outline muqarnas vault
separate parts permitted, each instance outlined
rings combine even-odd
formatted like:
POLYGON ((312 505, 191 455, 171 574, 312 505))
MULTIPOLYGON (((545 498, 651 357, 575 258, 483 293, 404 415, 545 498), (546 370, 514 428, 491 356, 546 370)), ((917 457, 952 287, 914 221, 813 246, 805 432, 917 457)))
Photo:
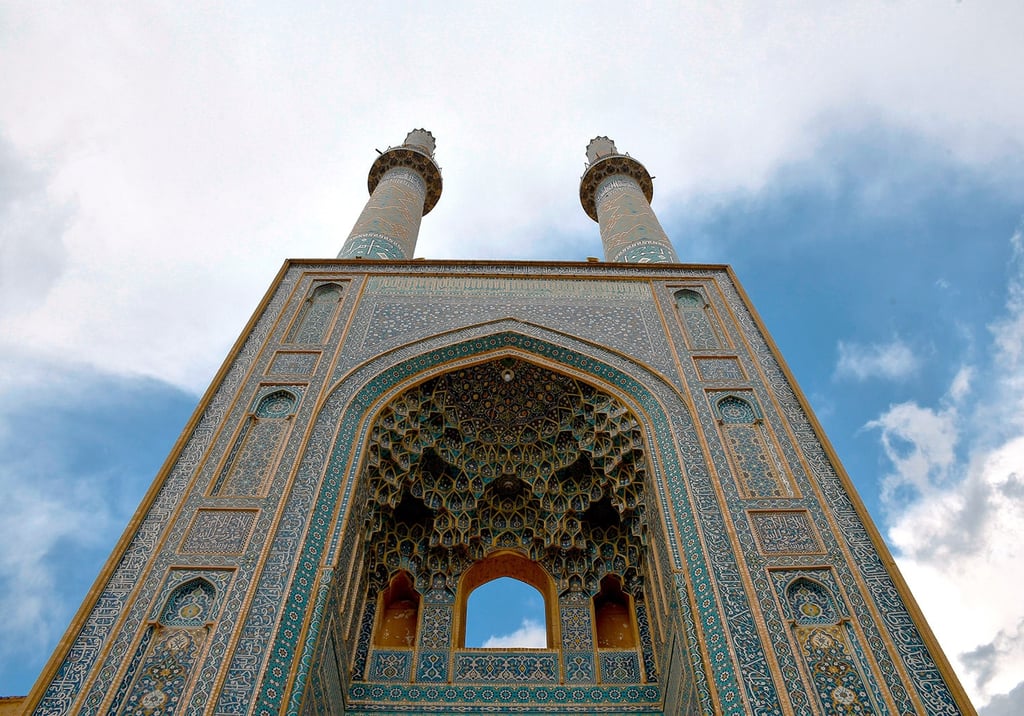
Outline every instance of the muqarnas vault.
POLYGON ((287 260, 233 349, 26 703, 35 714, 329 714, 368 712, 458 712, 737 714, 951 714, 974 713, 768 334, 728 266, 682 264, 651 208, 652 182, 646 169, 602 136, 590 142, 579 194, 585 212, 599 223, 604 262, 412 261, 419 224, 442 194, 432 134, 419 129, 375 160, 369 175, 370 199, 336 260, 287 260), (468 594, 501 576, 534 586, 545 599, 545 649, 467 649, 465 633, 468 594))

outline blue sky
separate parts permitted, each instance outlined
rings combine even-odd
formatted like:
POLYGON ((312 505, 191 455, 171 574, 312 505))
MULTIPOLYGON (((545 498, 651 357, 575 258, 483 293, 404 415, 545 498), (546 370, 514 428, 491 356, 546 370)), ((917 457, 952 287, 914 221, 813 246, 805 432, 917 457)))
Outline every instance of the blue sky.
MULTIPOLYGON (((7 2, 0 14, 0 318, 0 502, 9 512, 0 529, 0 694, 26 693, 215 371, 285 257, 334 257, 366 198, 365 176, 376 153, 418 125, 433 130, 446 190, 422 226, 418 257, 576 259, 601 254, 597 228, 579 207, 577 189, 589 138, 606 133, 656 175, 654 207, 684 261, 731 263, 798 379, 973 699, 986 716, 1024 711, 1024 561, 1014 544, 1024 532, 1024 102, 1019 85, 1024 7, 1017 2, 892 2, 872 4, 789 3, 653 4, 624 17, 619 5, 480 7, 459 3, 420 14, 387 2, 353 15, 339 9, 225 4, 201 12, 158 2, 140 8, 7 2)), ((494 628, 505 635, 522 627, 521 616, 494 628)))

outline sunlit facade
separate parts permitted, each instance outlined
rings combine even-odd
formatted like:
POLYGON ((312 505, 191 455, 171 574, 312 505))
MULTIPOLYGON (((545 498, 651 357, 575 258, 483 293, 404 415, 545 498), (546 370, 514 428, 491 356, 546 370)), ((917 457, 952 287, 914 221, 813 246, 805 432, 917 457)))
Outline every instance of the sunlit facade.
POLYGON ((729 266, 683 264, 650 206, 654 186, 646 169, 603 136, 591 141, 579 193, 584 211, 599 224, 605 260, 550 262, 413 260, 420 222, 442 195, 431 133, 415 129, 402 145, 383 152, 370 169, 370 199, 335 260, 287 260, 232 350, 26 703, 31 714, 298 714, 467 712, 733 714, 974 714, 805 400, 729 266), (507 576, 532 586, 544 600, 544 647, 484 649, 466 644, 467 603, 475 589, 507 576))

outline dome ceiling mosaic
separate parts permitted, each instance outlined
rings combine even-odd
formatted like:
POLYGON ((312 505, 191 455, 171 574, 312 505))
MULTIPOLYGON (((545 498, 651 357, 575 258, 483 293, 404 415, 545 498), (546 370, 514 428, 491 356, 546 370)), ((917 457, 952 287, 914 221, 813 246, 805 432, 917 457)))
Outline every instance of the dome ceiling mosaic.
POLYGON ((594 387, 526 361, 506 358, 465 367, 428 381, 401 394, 382 410, 372 429, 367 467, 370 491, 366 522, 368 543, 374 551, 370 567, 373 580, 381 584, 399 569, 408 570, 423 587, 440 575, 450 586, 467 567, 496 550, 512 548, 546 567, 561 591, 576 588, 594 594, 606 573, 619 574, 628 590, 640 588, 644 531, 643 486, 646 472, 642 434, 635 418, 621 402, 594 387))

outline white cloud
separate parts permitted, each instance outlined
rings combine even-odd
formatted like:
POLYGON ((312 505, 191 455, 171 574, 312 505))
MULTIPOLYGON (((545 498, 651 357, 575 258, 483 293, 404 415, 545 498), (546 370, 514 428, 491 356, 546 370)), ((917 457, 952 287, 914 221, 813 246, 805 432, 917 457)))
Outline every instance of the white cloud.
POLYGON ((956 409, 952 407, 936 410, 921 407, 914 403, 903 403, 891 407, 880 417, 866 424, 865 428, 881 430, 882 446, 896 470, 883 479, 883 500, 906 499, 928 494, 948 482, 956 457, 955 450, 958 437, 956 409))
POLYGON ((956 403, 961 401, 966 398, 970 391, 975 372, 973 366, 962 366, 955 376, 950 388, 949 393, 952 400, 956 403))
POLYGON ((71 214, 68 207, 55 204, 47 194, 48 177, 44 173, 29 166, 25 160, 15 154, 14 147, 0 134, 0 315, 10 315, 29 310, 41 302, 64 268, 66 257, 62 243, 63 232, 71 214))
POLYGON ((25 457, 19 461, 11 458, 11 447, 4 445, 0 469, 0 501, 7 516, 0 523, 0 615, 0 656, 6 659, 16 654, 35 660, 50 647, 66 624, 73 606, 65 602, 66 586, 61 583, 67 578, 60 570, 78 550, 103 543, 109 538, 110 514, 106 497, 91 490, 90 479, 72 480, 67 478, 68 467, 59 463, 44 445, 21 445, 19 450, 25 457))
POLYGON ((994 700, 995 695, 1014 693, 1013 700, 1019 702, 1024 662, 1024 553, 1018 537, 1024 533, 1024 426, 1017 417, 1024 400, 1024 274, 1022 270, 1021 232, 1013 236, 1015 277, 1011 280, 1005 318, 992 326, 994 347, 992 365, 961 370, 936 409, 909 403, 894 406, 867 427, 880 429, 883 447, 895 470, 884 479, 883 498, 889 511, 888 536, 897 553, 898 564, 932 627, 977 704, 993 703, 993 714, 1010 703, 1009 697, 994 700), (982 387, 973 395, 969 389, 973 381, 982 387), (971 380, 980 371, 984 380, 971 380))
POLYGON ((446 184, 440 204, 423 224, 418 255, 438 257, 549 257, 554 234, 583 256, 600 252, 596 226, 582 213, 576 193, 586 143, 595 133, 609 134, 659 176, 655 209, 683 206, 697 197, 760 189, 782 165, 810 157, 825 136, 879 122, 933 141, 952 157, 995 171, 1020 149, 1024 110, 1015 70, 1024 59, 1016 31, 1022 13, 1018 2, 942 4, 918 0, 893 4, 835 6, 805 1, 785 10, 753 2, 720 6, 698 2, 657 6, 623 16, 616 4, 483 6, 463 5, 409 14, 385 5, 307 7, 283 17, 248 5, 196 12, 187 5, 60 6, 16 2, 5 8, 6 25, 19 31, 0 36, 0 127, 23 157, 44 158, 53 171, 47 197, 76 208, 63 233, 63 255, 33 255, 20 265, 56 278, 42 303, 0 319, 0 349, 15 345, 51 356, 72 356, 106 370, 157 377, 200 390, 285 256, 334 256, 360 210, 373 148, 397 143, 413 125, 434 130, 446 184))
POLYGON ((492 635, 483 643, 483 648, 544 648, 548 645, 545 625, 529 619, 524 619, 518 629, 508 634, 502 635, 492 635))
POLYGON ((1024 588, 1024 556, 1017 537, 1024 533, 1024 476, 1019 472, 1024 464, 1024 435, 974 460, 963 480, 954 487, 933 492, 910 507, 896 511, 889 521, 889 539, 898 552, 898 564, 941 643, 965 680, 965 686, 978 704, 984 704, 994 695, 1011 691, 1021 680, 1024 669, 1024 642, 1020 631, 1024 608, 1019 596, 1024 588))
POLYGON ((887 344, 870 344, 866 345, 841 341, 838 344, 839 357, 835 372, 836 377, 849 377, 861 381, 873 378, 884 378, 894 380, 909 377, 918 368, 918 360, 910 347, 897 338, 887 344))
POLYGON ((1022 682, 1007 694, 996 695, 985 708, 979 709, 979 716, 1020 716, 1024 711, 1024 682, 1022 682))

